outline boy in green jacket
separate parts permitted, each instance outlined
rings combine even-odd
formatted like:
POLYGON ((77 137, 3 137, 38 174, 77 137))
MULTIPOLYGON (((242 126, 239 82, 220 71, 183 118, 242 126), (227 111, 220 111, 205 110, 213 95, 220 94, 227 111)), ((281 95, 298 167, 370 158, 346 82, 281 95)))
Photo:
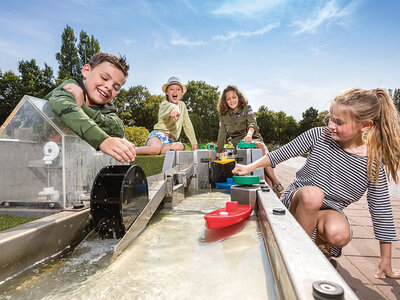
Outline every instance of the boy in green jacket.
POLYGON ((125 57, 117 57, 113 55, 105 53, 97 53, 91 59, 88 64, 84 65, 82 69, 83 80, 79 79, 70 79, 65 81, 47 95, 45 97, 51 104, 53 112, 60 118, 63 123, 84 140, 97 150, 100 150, 121 162, 123 161, 130 162, 134 161, 136 155, 135 146, 124 138, 125 131, 123 123, 115 113, 116 110, 110 102, 112 101, 121 87, 125 83, 129 67, 126 63, 125 57))

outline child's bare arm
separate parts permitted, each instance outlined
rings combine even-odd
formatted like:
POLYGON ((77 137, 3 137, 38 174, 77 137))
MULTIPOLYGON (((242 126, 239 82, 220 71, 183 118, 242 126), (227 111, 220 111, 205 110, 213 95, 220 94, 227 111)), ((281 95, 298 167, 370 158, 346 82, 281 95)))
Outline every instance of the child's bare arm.
POLYGON ((100 144, 99 149, 103 152, 111 156, 120 162, 124 161, 128 163, 133 162, 135 159, 136 154, 135 147, 133 144, 128 141, 124 139, 114 137, 110 137, 106 139, 100 144))
POLYGON ((380 278, 383 274, 387 277, 394 278, 400 278, 400 270, 396 269, 392 269, 391 262, 391 255, 392 251, 391 246, 393 245, 389 242, 380 242, 380 245, 381 259, 378 265, 378 270, 375 276, 376 278, 380 278))
POLYGON ((246 165, 237 164, 233 170, 232 171, 233 174, 242 175, 246 175, 252 172, 257 169, 262 168, 269 166, 271 166, 271 162, 268 156, 266 155, 261 158, 250 164, 246 165))

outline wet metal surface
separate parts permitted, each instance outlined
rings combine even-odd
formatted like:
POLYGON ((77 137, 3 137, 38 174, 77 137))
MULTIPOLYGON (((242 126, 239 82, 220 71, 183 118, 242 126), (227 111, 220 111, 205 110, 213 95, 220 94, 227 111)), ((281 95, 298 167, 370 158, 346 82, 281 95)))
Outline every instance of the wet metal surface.
POLYGON ((248 219, 227 230, 211 231, 205 228, 204 213, 226 206, 224 202, 229 201, 229 194, 221 192, 207 192, 190 195, 174 209, 161 211, 154 216, 147 227, 115 262, 109 267, 108 263, 117 240, 101 240, 97 239, 86 241, 70 256, 46 265, 38 265, 29 271, 1 287, 0 298, 19 299, 154 299, 188 299, 221 298, 226 297, 230 299, 276 299, 277 295, 264 248, 257 218, 253 215, 248 219))

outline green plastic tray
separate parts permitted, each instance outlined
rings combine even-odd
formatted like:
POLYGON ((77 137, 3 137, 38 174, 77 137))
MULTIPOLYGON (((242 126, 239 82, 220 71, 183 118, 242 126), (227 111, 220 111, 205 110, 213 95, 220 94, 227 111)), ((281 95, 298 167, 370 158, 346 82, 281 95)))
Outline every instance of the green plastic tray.
POLYGON ((242 139, 237 146, 240 149, 250 149, 255 148, 255 143, 253 142, 244 142, 242 139))
POLYGON ((244 185, 259 184, 259 176, 252 175, 248 175, 242 176, 234 175, 233 177, 233 181, 235 184, 244 185))

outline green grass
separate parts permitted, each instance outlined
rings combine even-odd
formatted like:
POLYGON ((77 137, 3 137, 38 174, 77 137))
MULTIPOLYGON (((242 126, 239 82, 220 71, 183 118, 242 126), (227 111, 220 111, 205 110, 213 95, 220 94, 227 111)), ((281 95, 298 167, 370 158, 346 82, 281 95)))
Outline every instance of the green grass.
POLYGON ((146 175, 146 176, 150 176, 161 173, 165 155, 137 155, 135 159, 134 164, 136 164, 140 166, 144 171, 146 175))
POLYGON ((26 223, 36 220, 36 218, 28 218, 24 217, 8 216, 0 215, 0 231, 1 231, 26 223))

